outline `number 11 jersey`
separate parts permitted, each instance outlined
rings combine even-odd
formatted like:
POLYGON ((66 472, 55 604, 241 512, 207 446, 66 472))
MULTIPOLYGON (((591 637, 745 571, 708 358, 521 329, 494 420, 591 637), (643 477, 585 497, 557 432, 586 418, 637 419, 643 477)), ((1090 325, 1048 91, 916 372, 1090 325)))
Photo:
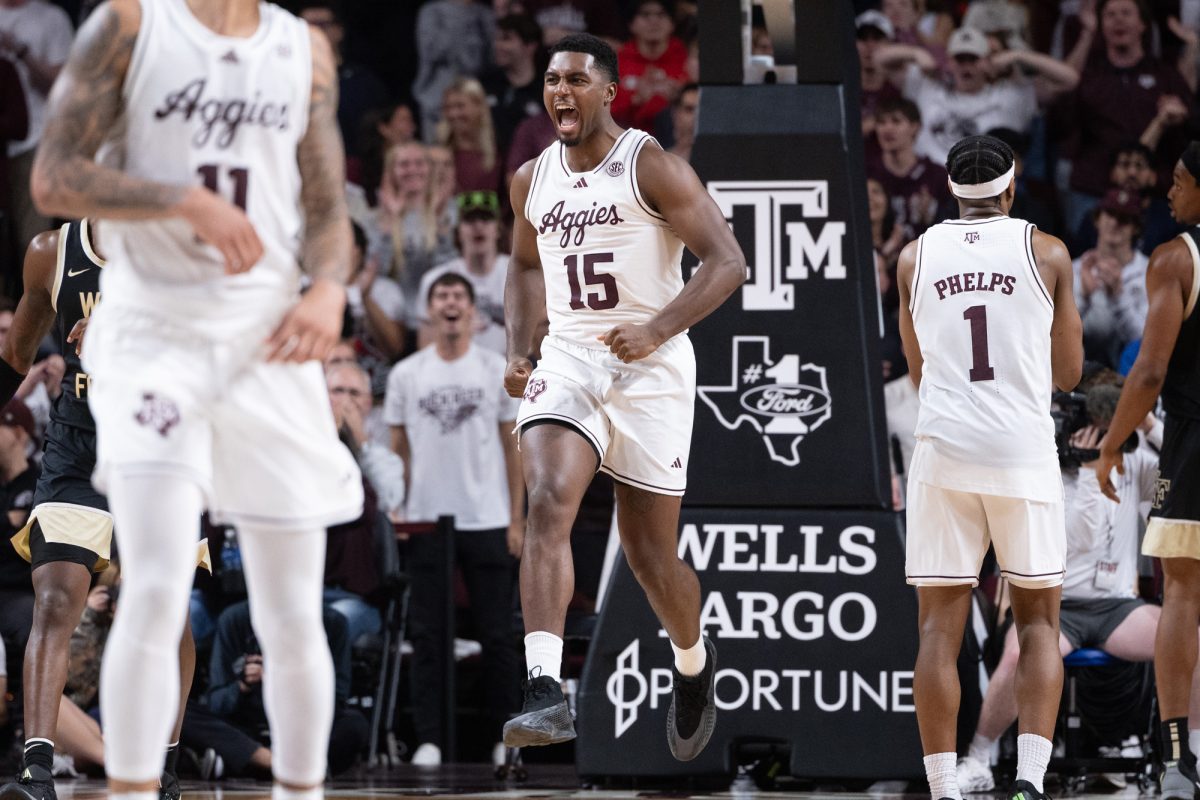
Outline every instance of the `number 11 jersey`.
POLYGON ((603 349, 597 338, 619 323, 645 323, 679 294, 683 287, 681 264, 683 243, 660 214, 652 209, 638 187, 636 173, 637 157, 647 147, 659 147, 649 134, 630 128, 620 135, 605 158, 591 171, 571 172, 562 143, 555 141, 537 159, 524 211, 535 230, 545 281, 550 334, 586 347, 603 349))
POLYGON ((135 177, 178 186, 203 185, 244 210, 263 244, 264 258, 246 273, 226 276, 220 251, 198 239, 190 225, 181 218, 104 222, 102 245, 110 262, 104 273, 103 293, 115 302, 158 311, 213 336, 236 335, 243 325, 279 314, 298 297, 300 272, 298 258, 303 230, 297 146, 306 132, 312 81, 312 57, 307 23, 271 3, 259 3, 259 29, 245 39, 218 35, 194 17, 185 0, 142 0, 140 27, 123 89, 124 115, 97 159, 135 177))
MULTIPOLYGON (((919 239, 910 308, 924 361, 916 437, 931 444, 938 455, 962 465, 960 479, 974 485, 949 486, 966 490, 987 488, 979 484, 1005 483, 995 468, 1031 468, 1057 477, 1057 458, 1050 407, 1053 390, 1050 334, 1054 311, 1052 298, 1037 269, 1032 248, 1033 224, 1001 215, 981 220, 949 220, 929 228, 919 239), (988 477, 976 481, 968 473, 979 470, 988 477)), ((1061 483, 1050 493, 1061 493, 1061 483)))

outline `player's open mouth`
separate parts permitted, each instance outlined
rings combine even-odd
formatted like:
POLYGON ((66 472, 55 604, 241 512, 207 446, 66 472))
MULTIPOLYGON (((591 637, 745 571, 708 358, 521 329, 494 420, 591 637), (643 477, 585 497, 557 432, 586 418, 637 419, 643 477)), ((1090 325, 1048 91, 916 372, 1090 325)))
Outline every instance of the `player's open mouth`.
POLYGON ((560 131, 566 132, 575 130, 578 126, 579 122, 579 112, 574 106, 564 105, 555 105, 555 113, 557 125, 560 131))

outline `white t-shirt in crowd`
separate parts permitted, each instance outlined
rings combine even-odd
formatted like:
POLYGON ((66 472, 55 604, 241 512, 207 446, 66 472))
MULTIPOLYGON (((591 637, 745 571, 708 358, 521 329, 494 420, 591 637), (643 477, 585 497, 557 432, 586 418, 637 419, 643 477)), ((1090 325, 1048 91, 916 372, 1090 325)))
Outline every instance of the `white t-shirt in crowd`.
POLYGON ((425 274, 421 280, 418 301, 422 310, 422 323, 428 323, 427 301, 429 291, 435 279, 448 272, 457 272, 467 278, 474 288, 476 305, 475 315, 476 319, 473 335, 473 342, 502 355, 506 355, 506 337, 504 323, 504 294, 509 258, 508 254, 498 254, 490 272, 485 275, 472 274, 463 258, 457 258, 439 265, 425 274))
POLYGON ((1035 89, 1031 82, 1017 79, 1000 80, 989 84, 980 92, 973 94, 956 93, 938 77, 928 75, 916 65, 910 65, 906 73, 903 94, 917 105, 921 112, 922 126, 915 145, 916 153, 944 165, 951 146, 966 136, 981 134, 1003 126, 1027 134, 1038 109, 1035 89))
MULTIPOLYGON (((31 0, 23 5, 12 7, 0 7, 0 30, 11 36, 22 45, 29 46, 29 56, 52 65, 61 65, 66 62, 74 35, 74 30, 69 17, 63 9, 43 0, 31 0)), ((24 140, 8 143, 8 156, 15 157, 30 151, 38 144, 45 126, 47 95, 35 89, 31 83, 28 66, 13 53, 2 53, 11 58, 16 67, 25 96, 29 115, 28 135, 24 140)))
POLYGON ((509 495, 501 427, 504 422, 504 436, 515 420, 519 401, 508 397, 502 386, 506 363, 503 357, 473 343, 462 357, 450 362, 441 358, 432 344, 398 363, 389 374, 383 418, 391 426, 405 426, 412 458, 406 466, 410 479, 406 513, 409 521, 433 521, 442 515, 453 514, 459 530, 487 530, 507 527, 510 521, 509 495))
POLYGON ((1063 472, 1067 543, 1067 564, 1062 593, 1065 598, 1132 598, 1137 596, 1139 537, 1142 522, 1154 495, 1158 462, 1157 456, 1144 445, 1123 457, 1124 474, 1112 473, 1111 480, 1120 498, 1120 503, 1114 503, 1102 494, 1094 470, 1087 468, 1063 472))

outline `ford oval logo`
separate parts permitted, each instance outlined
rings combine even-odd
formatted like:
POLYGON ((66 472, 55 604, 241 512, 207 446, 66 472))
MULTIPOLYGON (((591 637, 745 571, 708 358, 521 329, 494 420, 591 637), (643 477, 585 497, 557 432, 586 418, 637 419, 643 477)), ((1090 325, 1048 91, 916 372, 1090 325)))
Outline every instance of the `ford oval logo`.
POLYGON ((830 404, 829 394, 818 387, 791 384, 787 385, 772 384, 754 388, 741 395, 740 402, 744 408, 754 413, 772 416, 793 416, 806 417, 818 414, 826 410, 830 404))

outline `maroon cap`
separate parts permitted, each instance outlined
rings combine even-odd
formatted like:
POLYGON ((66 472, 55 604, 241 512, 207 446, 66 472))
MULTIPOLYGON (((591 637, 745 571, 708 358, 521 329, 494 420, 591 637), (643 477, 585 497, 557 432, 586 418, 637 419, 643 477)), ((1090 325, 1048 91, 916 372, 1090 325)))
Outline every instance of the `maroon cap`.
POLYGON ((27 406, 19 399, 13 397, 0 411, 0 424, 7 426, 19 427, 25 430, 31 439, 36 438, 36 425, 32 414, 27 406))
POLYGON ((1108 190, 1097 207, 1097 211, 1107 213, 1113 216, 1126 221, 1140 221, 1143 214, 1140 195, 1132 191, 1114 188, 1108 190))

